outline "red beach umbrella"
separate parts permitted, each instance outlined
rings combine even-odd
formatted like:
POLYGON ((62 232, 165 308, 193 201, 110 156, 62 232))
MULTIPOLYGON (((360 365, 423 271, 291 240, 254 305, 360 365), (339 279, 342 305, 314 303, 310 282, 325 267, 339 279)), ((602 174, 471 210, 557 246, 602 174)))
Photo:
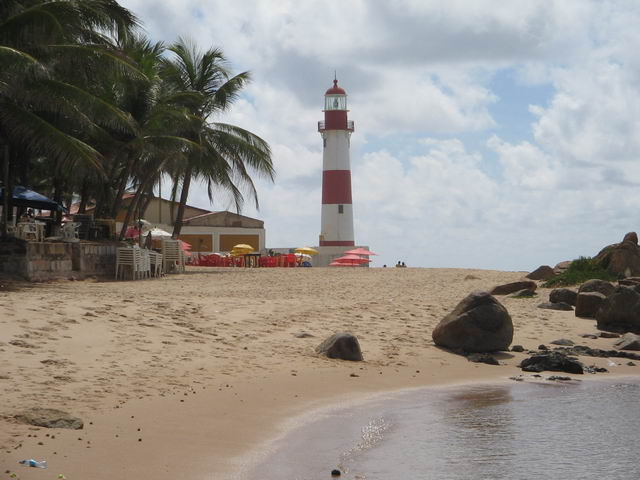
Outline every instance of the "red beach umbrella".
POLYGON ((370 262, 370 259, 363 258, 357 255, 344 255, 344 256, 334 259, 334 262, 341 264, 351 265, 352 266, 359 265, 370 262))

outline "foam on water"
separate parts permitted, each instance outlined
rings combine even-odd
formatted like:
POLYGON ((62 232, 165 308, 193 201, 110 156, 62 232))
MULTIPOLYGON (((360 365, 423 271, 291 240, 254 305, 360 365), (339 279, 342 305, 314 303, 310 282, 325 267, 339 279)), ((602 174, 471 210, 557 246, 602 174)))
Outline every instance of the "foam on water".
POLYGON ((379 480, 437 479, 442 480, 485 479, 532 479, 631 480, 640 478, 640 383, 626 381, 580 382, 573 384, 512 384, 443 389, 426 389, 382 397, 365 405, 335 411, 290 433, 277 444, 267 459, 253 470, 250 479, 320 480, 330 478, 330 469, 339 468, 344 472, 342 479, 379 480))

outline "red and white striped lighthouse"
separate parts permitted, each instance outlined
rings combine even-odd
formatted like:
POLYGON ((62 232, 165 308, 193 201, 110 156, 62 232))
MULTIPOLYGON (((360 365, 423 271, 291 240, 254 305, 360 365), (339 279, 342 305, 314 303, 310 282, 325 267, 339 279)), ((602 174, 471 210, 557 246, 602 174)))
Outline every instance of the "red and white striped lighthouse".
POLYGON ((347 115, 347 95, 344 89, 338 86, 337 79, 334 79, 333 86, 325 92, 324 121, 318 122, 318 131, 322 134, 323 145, 322 213, 321 218, 320 247, 347 247, 355 245, 354 238, 350 161, 349 151, 351 134, 354 130, 353 121, 349 121, 347 115))

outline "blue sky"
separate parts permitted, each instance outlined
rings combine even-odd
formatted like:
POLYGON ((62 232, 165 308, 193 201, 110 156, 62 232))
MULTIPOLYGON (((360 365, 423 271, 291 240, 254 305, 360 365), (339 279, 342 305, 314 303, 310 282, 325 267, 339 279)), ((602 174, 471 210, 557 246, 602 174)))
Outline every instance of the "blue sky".
MULTIPOLYGON (((451 0, 447 2, 420 0, 271 1, 173 0, 122 0, 123 4, 139 15, 152 39, 169 42, 183 35, 204 48, 221 47, 236 71, 251 70, 254 80, 234 107, 222 120, 242 126, 262 136, 272 146, 277 173, 275 183, 259 180, 260 212, 247 207, 242 213, 265 220, 268 247, 316 245, 320 226, 321 139, 315 125, 322 117, 323 92, 331 85, 334 69, 349 95, 350 117, 356 124, 351 153, 356 241, 379 253, 374 266, 404 261, 411 266, 527 270, 584 255, 595 255, 601 247, 621 240, 626 232, 638 229, 640 170, 640 62, 633 48, 640 42, 640 6, 637 2, 573 0, 451 0)), ((202 187, 194 186, 189 202, 212 210, 230 208, 223 194, 211 206, 202 187)))

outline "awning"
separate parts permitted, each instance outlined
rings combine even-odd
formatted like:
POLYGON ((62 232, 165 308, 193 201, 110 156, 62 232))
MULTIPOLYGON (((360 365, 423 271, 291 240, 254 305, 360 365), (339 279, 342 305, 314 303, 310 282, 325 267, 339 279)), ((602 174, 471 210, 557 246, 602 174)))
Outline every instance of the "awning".
MULTIPOLYGON (((46 197, 45 196, 21 186, 15 186, 13 189, 13 194, 9 201, 11 206, 18 207, 25 207, 39 209, 43 210, 66 211, 64 207, 46 197)), ((0 200, 4 195, 4 188, 0 188, 0 200)))

